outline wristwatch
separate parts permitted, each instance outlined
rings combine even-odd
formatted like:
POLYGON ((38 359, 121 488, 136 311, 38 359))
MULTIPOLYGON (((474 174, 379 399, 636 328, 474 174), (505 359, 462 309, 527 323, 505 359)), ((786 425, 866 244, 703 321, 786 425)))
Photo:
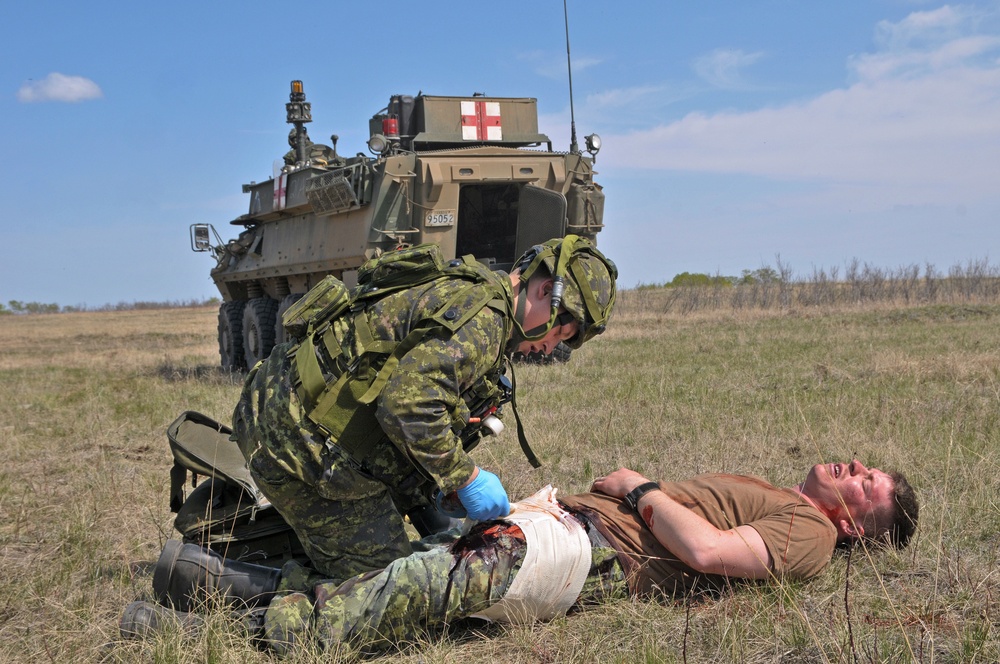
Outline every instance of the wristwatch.
POLYGON ((642 496, 651 491, 660 489, 659 483, 654 481, 649 481, 638 486, 624 496, 624 502, 634 511, 638 510, 638 502, 642 496))

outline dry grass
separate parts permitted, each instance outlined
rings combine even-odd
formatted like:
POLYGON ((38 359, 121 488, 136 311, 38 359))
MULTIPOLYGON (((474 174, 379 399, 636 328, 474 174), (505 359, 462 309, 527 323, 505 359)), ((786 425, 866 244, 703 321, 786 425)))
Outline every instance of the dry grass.
MULTIPOLYGON (((500 471, 511 494, 522 496, 550 481, 566 492, 585 490, 595 476, 624 464, 669 481, 709 470, 754 473, 782 485, 797 483, 811 463, 855 457, 907 471, 922 500, 922 524, 914 543, 903 553, 838 555, 824 575, 807 584, 741 587, 710 603, 655 605, 629 601, 592 608, 550 624, 429 636, 421 648, 393 655, 393 661, 448 662, 910 661, 935 662, 1000 661, 998 555, 1000 540, 1000 334, 1000 305, 987 303, 909 307, 879 304, 770 310, 724 308, 684 314, 658 308, 656 292, 629 291, 608 333, 578 352, 567 365, 518 367, 519 403, 534 448, 546 465, 533 471, 520 455, 513 429, 474 452, 481 465, 500 471)), ((118 642, 117 621, 126 602, 150 593, 149 567, 172 532, 167 500, 170 457, 163 430, 182 410, 195 409, 226 422, 241 381, 216 370, 214 309, 181 309, 0 317, 0 580, 0 661, 156 661, 266 662, 273 658, 248 643, 215 614, 210 632, 192 641, 175 636, 140 644, 118 642)), ((302 650, 292 662, 347 660, 302 650)))

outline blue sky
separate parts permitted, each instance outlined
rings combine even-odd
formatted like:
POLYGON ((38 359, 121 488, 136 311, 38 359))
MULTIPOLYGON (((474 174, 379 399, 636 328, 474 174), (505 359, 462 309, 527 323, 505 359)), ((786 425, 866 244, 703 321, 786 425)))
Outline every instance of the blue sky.
MULTIPOLYGON (((620 266, 622 286, 666 281, 682 271, 733 274, 781 261, 801 276, 858 260, 881 268, 933 264, 940 272, 975 259, 995 262, 1000 244, 1000 0, 947 4, 911 0, 630 2, 569 0, 577 136, 598 132, 605 143, 596 164, 607 198, 601 246, 620 266)), ((258 2, 78 3, 40 1, 7 4, 0 30, 0 169, 8 193, 0 221, 5 248, 0 263, 0 303, 15 300, 75 305, 199 299, 217 294, 208 276, 212 260, 189 250, 188 224, 210 221, 226 237, 235 236, 227 222, 247 210, 241 184, 267 178, 287 146, 284 108, 290 79, 303 79, 313 110, 312 137, 340 136, 340 153, 364 152, 368 118, 398 94, 531 96, 539 100, 541 127, 561 150, 570 144, 563 5, 559 0, 515 0, 499 3, 385 1, 279 4, 258 2)))

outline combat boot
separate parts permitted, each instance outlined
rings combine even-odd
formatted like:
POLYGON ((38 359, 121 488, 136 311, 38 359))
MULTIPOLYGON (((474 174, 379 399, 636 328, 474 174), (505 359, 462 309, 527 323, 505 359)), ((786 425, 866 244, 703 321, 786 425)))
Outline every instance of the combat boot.
MULTIPOLYGON (((171 630, 179 631, 191 637, 197 637, 205 625, 205 618, 197 614, 179 611, 152 602, 140 601, 133 601, 126 608, 120 621, 120 633, 123 638, 134 640, 153 638, 159 634, 165 634, 171 630)), ((266 607, 257 608, 233 612, 232 617, 236 626, 246 636, 255 642, 263 644, 266 607)))
POLYGON ((276 591, 281 574, 280 569, 227 559, 214 552, 195 544, 184 544, 177 540, 168 540, 154 569, 153 578, 153 589, 158 602, 185 611, 190 611, 214 594, 222 597, 226 603, 238 608, 252 607, 268 603, 276 591))
POLYGON ((136 640, 150 638, 172 629, 183 632, 191 636, 196 636, 204 624, 204 620, 196 614, 173 610, 154 603, 142 601, 133 601, 124 610, 120 623, 120 633, 123 638, 136 640))

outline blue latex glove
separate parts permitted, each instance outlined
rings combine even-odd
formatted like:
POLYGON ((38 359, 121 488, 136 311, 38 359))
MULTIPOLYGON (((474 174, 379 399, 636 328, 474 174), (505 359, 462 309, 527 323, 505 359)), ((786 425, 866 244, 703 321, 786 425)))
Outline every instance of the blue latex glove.
POLYGON ((510 513, 510 504, 507 494, 498 477, 494 474, 480 468, 476 477, 468 485, 457 490, 458 497, 465 508, 469 518, 479 521, 484 521, 506 516, 510 513))

